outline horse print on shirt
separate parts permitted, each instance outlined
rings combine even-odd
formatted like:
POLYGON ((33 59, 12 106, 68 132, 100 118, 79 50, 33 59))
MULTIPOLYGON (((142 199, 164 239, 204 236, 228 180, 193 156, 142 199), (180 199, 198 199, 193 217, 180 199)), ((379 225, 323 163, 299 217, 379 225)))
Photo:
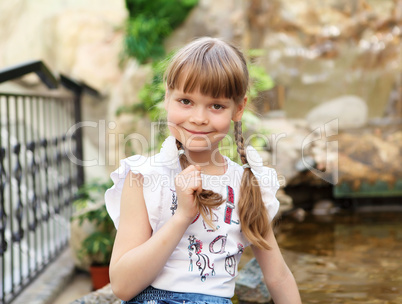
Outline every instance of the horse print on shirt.
POLYGON ((193 271, 193 261, 192 259, 193 253, 197 256, 197 260, 195 264, 198 266, 198 270, 202 272, 200 274, 201 278, 201 281, 204 282, 209 275, 213 276, 215 275, 214 264, 213 262, 211 266, 209 257, 201 252, 202 250, 203 244, 201 240, 196 239, 194 235, 190 235, 188 239, 190 243, 188 247, 189 253, 190 264, 189 267, 189 271, 193 271), (206 273, 207 268, 212 271, 210 272, 212 273, 206 273))

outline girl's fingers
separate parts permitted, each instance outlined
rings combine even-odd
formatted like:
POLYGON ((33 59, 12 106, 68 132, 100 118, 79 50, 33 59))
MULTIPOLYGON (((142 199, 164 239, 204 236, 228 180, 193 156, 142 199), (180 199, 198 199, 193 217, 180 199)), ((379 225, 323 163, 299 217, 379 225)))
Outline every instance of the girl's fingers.
POLYGON ((181 172, 176 176, 175 181, 176 192, 178 200, 178 206, 177 213, 183 215, 187 218, 194 218, 198 211, 197 205, 195 203, 195 193, 201 193, 202 189, 201 172, 199 166, 195 166, 191 165, 181 172))
POLYGON ((194 191, 199 191, 198 187, 199 188, 202 188, 201 175, 200 167, 191 165, 182 171, 181 173, 177 175, 176 180, 176 185, 180 187, 183 190, 187 189, 191 189, 194 191))

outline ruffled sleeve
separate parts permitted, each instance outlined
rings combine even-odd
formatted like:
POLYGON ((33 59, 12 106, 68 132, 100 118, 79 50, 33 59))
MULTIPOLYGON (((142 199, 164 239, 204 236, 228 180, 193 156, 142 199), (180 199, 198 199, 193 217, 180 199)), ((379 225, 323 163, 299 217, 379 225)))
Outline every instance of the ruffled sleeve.
POLYGON ((270 221, 275 217, 279 209, 279 202, 277 198, 276 199, 276 194, 280 186, 277 176, 276 170, 268 167, 263 167, 262 172, 257 173, 259 176, 258 180, 259 182, 263 201, 268 212, 270 221))
POLYGON ((155 169, 151 166, 152 162, 149 158, 139 155, 135 155, 120 161, 120 167, 113 172, 110 175, 114 185, 105 192, 105 200, 106 208, 117 230, 119 225, 120 215, 120 204, 124 182, 129 171, 137 174, 140 173, 144 176, 143 190, 150 223, 153 229, 158 225, 158 216, 160 212, 160 205, 156 203, 158 199, 157 195, 161 192, 155 189, 155 185, 151 185, 149 181, 153 180, 151 176, 155 173, 155 169))
POLYGON ((270 222, 274 218, 277 213, 279 209, 279 202, 276 197, 276 193, 279 188, 279 183, 276 172, 274 169, 264 166, 263 165, 263 161, 257 150, 251 146, 247 146, 246 149, 247 161, 248 161, 247 165, 249 166, 254 175, 257 179, 259 183, 261 191, 263 201, 268 211, 270 222))

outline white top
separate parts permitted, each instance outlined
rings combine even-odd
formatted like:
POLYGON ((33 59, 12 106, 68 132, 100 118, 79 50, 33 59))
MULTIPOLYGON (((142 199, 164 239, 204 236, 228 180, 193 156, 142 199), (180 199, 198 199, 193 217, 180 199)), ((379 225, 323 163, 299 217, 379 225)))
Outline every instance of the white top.
MULTIPOLYGON (((213 220, 216 230, 212 230, 199 215, 185 232, 181 240, 157 278, 151 285, 156 288, 178 292, 184 292, 201 293, 229 298, 234 295, 235 279, 238 273, 237 267, 244 248, 250 244, 241 232, 237 209, 241 179, 243 172, 243 168, 225 156, 228 166, 224 175, 201 175, 203 188, 221 194, 225 201, 222 205, 215 209, 213 213, 213 220)), ((115 185, 107 190, 105 196, 106 207, 117 229, 119 222, 121 193, 125 178, 129 171, 142 174, 144 178, 143 191, 150 224, 154 232, 158 231, 174 214, 177 207, 177 200, 174 183, 174 178, 181 170, 178 164, 174 170, 169 166, 161 165, 165 159, 163 148, 160 153, 150 157, 136 155, 122 160, 119 168, 110 175, 115 185)), ((274 169, 264 168, 269 170, 262 191, 270 219, 275 216, 279 208, 279 203, 275 196, 279 183, 274 169)))

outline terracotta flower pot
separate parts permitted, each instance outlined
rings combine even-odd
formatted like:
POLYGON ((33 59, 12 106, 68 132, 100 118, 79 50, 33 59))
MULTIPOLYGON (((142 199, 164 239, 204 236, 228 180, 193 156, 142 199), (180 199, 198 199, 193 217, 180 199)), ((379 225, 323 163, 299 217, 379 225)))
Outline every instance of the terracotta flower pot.
POLYGON ((93 290, 96 290, 101 288, 110 283, 109 274, 109 266, 90 266, 90 272, 92 280, 93 290))

